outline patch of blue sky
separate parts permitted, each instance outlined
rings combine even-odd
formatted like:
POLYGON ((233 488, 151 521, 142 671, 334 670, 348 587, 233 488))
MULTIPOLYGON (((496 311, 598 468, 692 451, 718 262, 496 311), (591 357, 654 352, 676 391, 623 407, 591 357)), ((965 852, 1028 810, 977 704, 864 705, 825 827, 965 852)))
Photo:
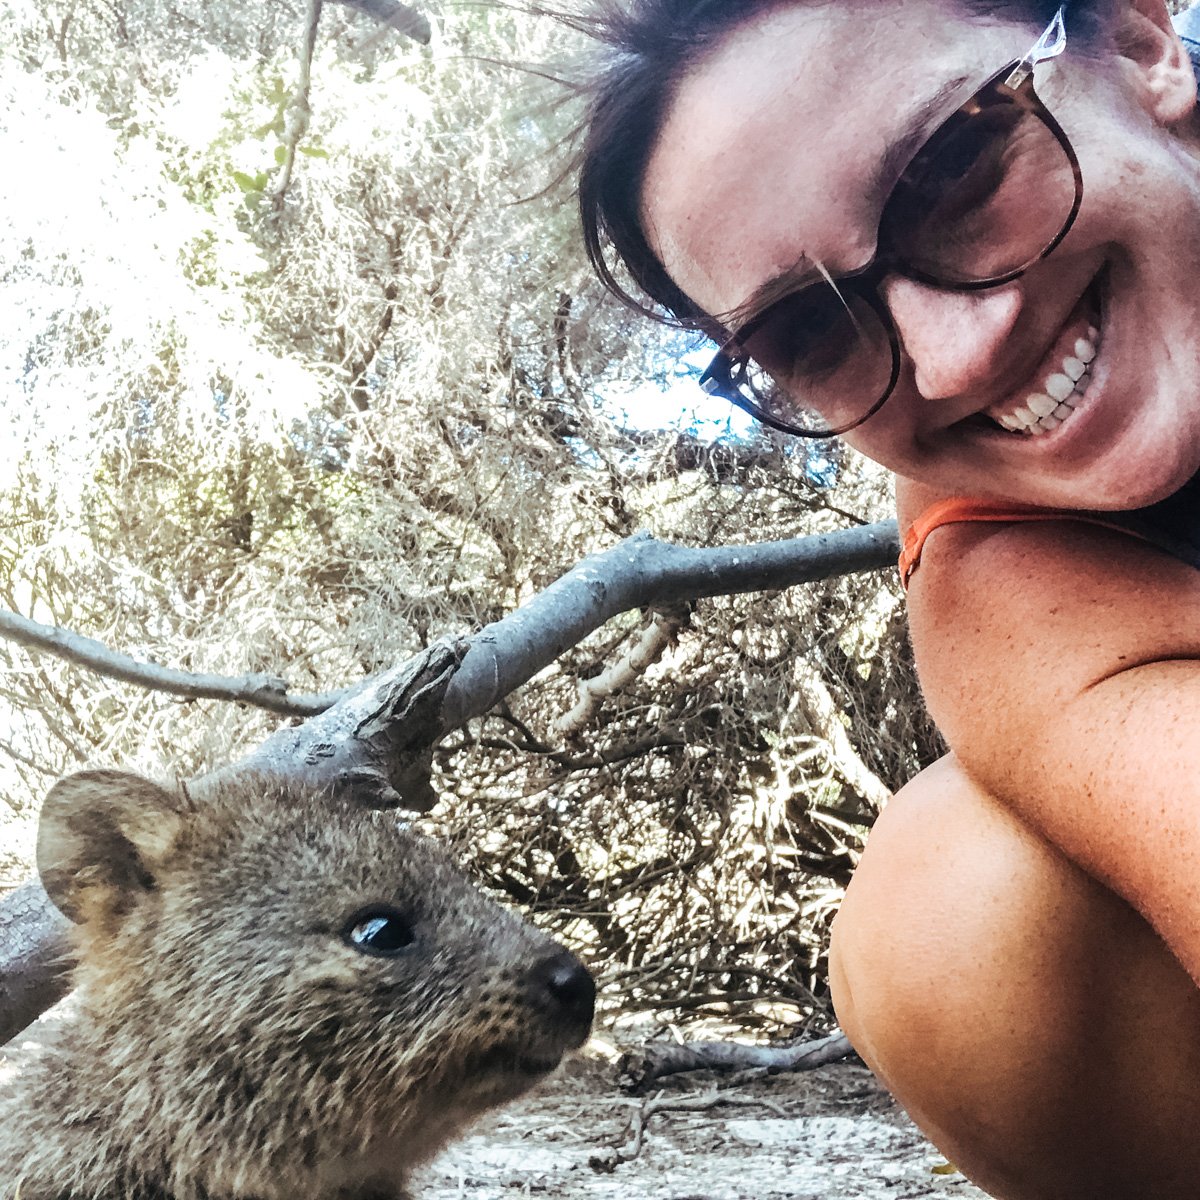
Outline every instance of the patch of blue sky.
POLYGON ((710 396, 700 389, 698 379, 715 352, 709 342, 687 348, 668 367, 662 377, 630 384, 606 384, 596 397, 599 410, 623 428, 641 431, 671 429, 686 433, 706 442, 754 439, 759 428, 750 416, 724 399, 710 396))
MULTIPOLYGON (((624 429, 641 432, 676 429, 706 443, 732 443, 753 441, 764 433, 762 427, 748 413, 720 397, 711 396, 700 389, 698 380, 715 352, 711 343, 691 336, 684 342, 674 338, 665 345, 666 366, 657 377, 630 384, 606 384, 594 397, 600 412, 624 429)), ((836 485, 841 467, 828 442, 787 437, 784 452, 802 458, 804 473, 812 484, 824 488, 836 485)), ((586 462, 588 453, 581 444, 575 450, 586 462)))

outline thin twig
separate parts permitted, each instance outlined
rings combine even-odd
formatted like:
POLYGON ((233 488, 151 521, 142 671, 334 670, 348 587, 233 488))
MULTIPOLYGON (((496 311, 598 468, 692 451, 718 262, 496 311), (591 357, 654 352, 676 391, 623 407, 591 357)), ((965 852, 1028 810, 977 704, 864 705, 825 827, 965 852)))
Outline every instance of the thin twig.
POLYGON ((32 649, 43 651, 108 677, 190 699, 214 699, 243 703, 285 715, 307 717, 324 711, 339 699, 341 692, 306 695, 290 695, 285 681, 275 676, 254 673, 238 677, 228 677, 204 673, 191 673, 140 660, 111 649, 95 639, 59 627, 45 625, 12 612, 0 610, 0 637, 32 649))
POLYGON ((298 145, 308 129, 311 116, 311 109, 309 100, 311 85, 311 69, 317 32, 324 0, 308 0, 305 25, 300 47, 300 74, 296 89, 287 107, 282 144, 285 152, 279 175, 272 190, 273 202, 278 209, 291 182, 298 145))
POLYGON ((659 1094, 646 1100, 633 1111, 623 1145, 612 1149, 606 1154, 593 1156, 588 1163, 597 1172, 609 1173, 618 1165, 635 1160, 641 1154, 647 1125, 653 1116, 666 1112, 704 1112, 720 1106, 765 1108, 781 1117, 787 1117, 786 1112, 776 1103, 768 1099, 737 1095, 729 1093, 712 1092, 703 1095, 687 1097, 670 1097, 659 1094))

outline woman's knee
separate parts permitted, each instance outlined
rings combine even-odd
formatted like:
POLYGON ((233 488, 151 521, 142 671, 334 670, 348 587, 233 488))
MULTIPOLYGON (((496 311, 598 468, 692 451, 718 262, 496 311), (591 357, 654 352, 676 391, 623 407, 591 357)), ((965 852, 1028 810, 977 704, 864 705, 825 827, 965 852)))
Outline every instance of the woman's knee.
POLYGON ((1071 868, 977 787, 950 756, 925 771, 899 792, 877 822, 834 927, 835 993, 849 1025, 870 1014, 872 1027, 912 1029, 912 1019, 932 1037, 957 1012, 995 994, 995 986, 1012 977, 1007 964, 1043 954, 1045 947, 1044 931, 1027 917, 1060 907, 1078 883, 1071 868))
POLYGON ((975 785, 951 757, 930 768, 899 793, 878 821, 834 927, 830 977, 839 1018, 855 1047, 936 1143, 980 1183, 1002 1197, 1087 1197, 1091 1200, 1145 1196, 1147 1142, 1134 1155, 1130 1134, 1139 1128, 1166 1160, 1156 1196, 1195 1196, 1197 1160, 1193 1150, 1176 1156, 1153 1132, 1200 1118, 1200 1003, 1190 980, 1141 918, 975 785))

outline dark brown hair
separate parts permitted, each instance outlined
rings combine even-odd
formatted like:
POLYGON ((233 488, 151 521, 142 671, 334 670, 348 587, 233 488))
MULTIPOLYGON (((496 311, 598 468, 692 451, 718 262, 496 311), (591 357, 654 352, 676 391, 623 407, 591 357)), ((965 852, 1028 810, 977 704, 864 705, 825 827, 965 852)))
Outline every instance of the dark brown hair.
MULTIPOLYGON (((680 80, 730 33, 763 12, 789 0, 593 0, 588 13, 570 22, 594 38, 598 52, 586 90, 589 100, 578 158, 578 197, 585 243, 590 261, 605 286, 625 302, 655 318, 713 332, 712 323, 673 282, 648 244, 641 222, 641 193, 644 175, 654 142, 680 80), (621 266, 632 280, 633 289, 620 278, 621 266)), ((982 16, 1000 13, 1028 21, 1032 29, 1049 22, 1062 0, 960 0, 982 16)), ((1090 41, 1095 33, 1097 10, 1108 5, 1096 0, 1077 0, 1069 6, 1072 39, 1090 41)), ((829 3, 833 0, 791 0, 803 3, 829 3)))

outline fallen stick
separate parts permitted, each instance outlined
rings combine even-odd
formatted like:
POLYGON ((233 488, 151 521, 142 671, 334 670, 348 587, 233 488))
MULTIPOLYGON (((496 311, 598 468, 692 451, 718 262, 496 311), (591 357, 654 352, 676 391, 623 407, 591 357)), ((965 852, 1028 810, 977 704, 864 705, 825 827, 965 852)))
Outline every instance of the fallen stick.
POLYGON ((704 1069, 728 1072, 757 1069, 773 1073, 809 1070, 843 1059, 855 1052, 844 1034, 839 1030, 825 1037, 790 1046, 763 1046, 721 1041, 702 1041, 685 1043, 663 1042, 651 1043, 624 1055, 618 1063, 618 1081, 623 1091, 635 1094, 645 1091, 653 1082, 668 1075, 704 1069))

